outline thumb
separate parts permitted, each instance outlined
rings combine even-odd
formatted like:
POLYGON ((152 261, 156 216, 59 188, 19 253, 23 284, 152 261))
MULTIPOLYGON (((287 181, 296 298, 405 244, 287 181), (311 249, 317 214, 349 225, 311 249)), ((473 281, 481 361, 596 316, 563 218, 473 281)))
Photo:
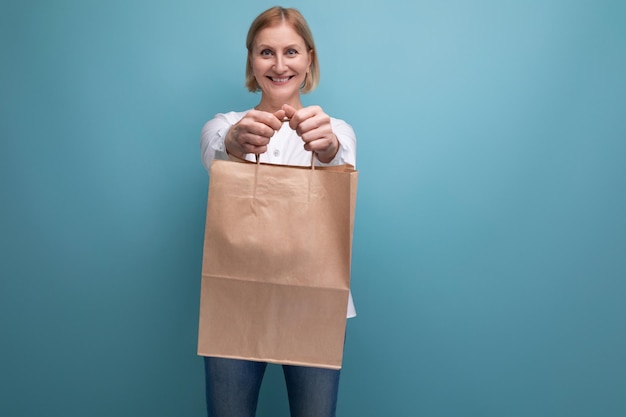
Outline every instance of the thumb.
POLYGON ((282 109, 273 113, 276 118, 282 122, 286 117, 288 117, 283 109, 282 109))
POLYGON ((286 117, 291 118, 292 118, 295 113, 296 113, 296 109, 293 107, 287 104, 282 105, 282 109, 285 113, 286 117))

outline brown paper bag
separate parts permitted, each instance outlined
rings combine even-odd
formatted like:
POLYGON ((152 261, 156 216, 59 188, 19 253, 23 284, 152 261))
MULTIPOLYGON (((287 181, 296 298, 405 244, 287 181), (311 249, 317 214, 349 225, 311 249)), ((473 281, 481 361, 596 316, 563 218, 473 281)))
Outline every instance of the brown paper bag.
POLYGON ((349 290, 351 251, 358 172, 351 166, 321 167, 297 167, 215 160, 211 166, 203 258, 198 349, 198 355, 234 358, 339 369, 342 361, 349 290))

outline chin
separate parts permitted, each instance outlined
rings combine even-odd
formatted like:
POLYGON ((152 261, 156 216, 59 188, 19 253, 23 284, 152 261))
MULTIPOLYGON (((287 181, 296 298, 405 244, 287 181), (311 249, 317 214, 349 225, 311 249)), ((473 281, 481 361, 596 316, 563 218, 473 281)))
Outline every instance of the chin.
POLYGON ((282 91, 274 87, 266 90, 263 90, 268 97, 274 100, 281 100, 287 103, 291 99, 300 95, 299 89, 295 90, 291 89, 288 91, 282 91))

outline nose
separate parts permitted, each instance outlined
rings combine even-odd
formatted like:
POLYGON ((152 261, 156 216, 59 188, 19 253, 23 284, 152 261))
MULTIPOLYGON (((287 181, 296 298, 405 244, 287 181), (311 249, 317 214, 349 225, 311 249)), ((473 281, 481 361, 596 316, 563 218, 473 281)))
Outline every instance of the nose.
POLYGON ((277 56, 276 54, 276 59, 274 65, 274 71, 278 73, 282 73, 283 72, 287 69, 284 57, 279 54, 277 56))

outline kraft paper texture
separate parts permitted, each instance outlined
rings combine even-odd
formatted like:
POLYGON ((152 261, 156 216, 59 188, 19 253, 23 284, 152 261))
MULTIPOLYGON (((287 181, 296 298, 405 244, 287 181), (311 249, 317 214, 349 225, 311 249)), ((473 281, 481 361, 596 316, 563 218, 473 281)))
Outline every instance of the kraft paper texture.
POLYGON ((199 325, 198 355, 213 356, 340 369, 342 361, 350 280, 350 264, 358 172, 348 165, 333 167, 296 167, 215 160, 211 166, 204 245, 199 325))

